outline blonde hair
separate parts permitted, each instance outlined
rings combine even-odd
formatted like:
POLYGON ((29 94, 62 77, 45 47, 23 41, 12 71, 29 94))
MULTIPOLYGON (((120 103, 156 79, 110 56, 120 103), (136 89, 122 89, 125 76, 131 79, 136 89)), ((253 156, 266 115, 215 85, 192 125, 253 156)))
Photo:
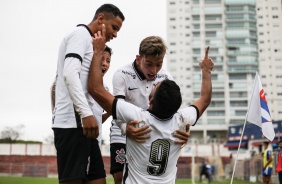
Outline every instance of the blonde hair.
POLYGON ((165 53, 166 55, 166 50, 167 48, 162 38, 158 36, 149 36, 142 40, 139 47, 139 54, 141 57, 151 55, 149 56, 160 57, 164 57, 165 53))

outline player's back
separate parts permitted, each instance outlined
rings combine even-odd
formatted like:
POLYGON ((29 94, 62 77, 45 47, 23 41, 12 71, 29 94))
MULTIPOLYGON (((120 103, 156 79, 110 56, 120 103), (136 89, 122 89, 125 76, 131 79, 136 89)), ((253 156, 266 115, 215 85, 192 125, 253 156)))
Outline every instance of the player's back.
POLYGON ((145 143, 137 143, 131 139, 127 139, 127 159, 128 165, 124 172, 124 177, 127 177, 125 183, 128 184, 138 183, 142 184, 149 183, 151 184, 156 183, 166 184, 167 183, 171 184, 175 182, 175 180, 177 169, 177 162, 179 155, 181 149, 179 144, 175 144, 174 142, 176 138, 173 136, 173 132, 179 129, 179 124, 182 124, 181 119, 177 112, 172 119, 168 120, 161 120, 157 119, 152 115, 147 110, 145 114, 144 121, 140 124, 145 124, 150 126, 152 130, 150 134, 151 138, 147 139, 145 143), (125 173, 128 172, 128 175, 125 173))

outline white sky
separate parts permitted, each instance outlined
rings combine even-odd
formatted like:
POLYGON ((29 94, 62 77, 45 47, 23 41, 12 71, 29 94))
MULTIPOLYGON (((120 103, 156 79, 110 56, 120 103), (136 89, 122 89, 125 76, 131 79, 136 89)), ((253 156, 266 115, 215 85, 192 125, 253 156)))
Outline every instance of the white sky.
MULTIPOLYGON (((125 14, 125 21, 118 37, 107 44, 112 48, 114 53, 112 57, 111 67, 105 77, 105 81, 111 88, 113 72, 125 64, 133 62, 138 51, 140 41, 147 36, 156 35, 160 36, 166 41, 166 0, 110 0, 106 1, 98 0, 24 0, 0 1, 0 82, 1 86, 0 95, 0 132, 6 127, 15 127, 20 124, 24 124, 25 126, 22 139, 44 141, 44 138, 52 134, 51 122, 50 87, 55 76, 57 61, 57 56, 59 45, 62 39, 67 32, 78 24, 88 24, 92 19, 97 8, 104 3, 111 3, 116 5, 125 14)), ((103 125, 103 137, 108 143, 109 135, 110 120, 103 125)))

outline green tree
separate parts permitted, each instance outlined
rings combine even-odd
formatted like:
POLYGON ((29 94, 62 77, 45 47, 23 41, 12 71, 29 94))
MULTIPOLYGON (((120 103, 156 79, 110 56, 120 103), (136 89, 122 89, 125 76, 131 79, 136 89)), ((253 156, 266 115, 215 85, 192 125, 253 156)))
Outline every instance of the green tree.
POLYGON ((14 127, 5 127, 3 131, 1 131, 1 142, 6 143, 15 143, 20 137, 23 133, 23 129, 26 127, 22 124, 18 125, 14 127))

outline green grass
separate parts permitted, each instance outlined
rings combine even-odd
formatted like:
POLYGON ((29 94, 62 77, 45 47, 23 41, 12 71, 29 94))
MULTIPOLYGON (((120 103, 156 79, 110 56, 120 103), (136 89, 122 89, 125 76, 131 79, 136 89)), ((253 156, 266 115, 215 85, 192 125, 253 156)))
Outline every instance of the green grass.
MULTIPOLYGON (((50 178, 32 177, 24 177, 0 176, 0 184, 58 184, 58 182, 57 178, 50 178)), ((176 179, 176 184, 190 184, 192 183, 191 180, 182 179, 178 179, 177 181, 176 179)), ((211 183, 218 184, 229 184, 230 182, 230 180, 217 180, 219 181, 214 181, 211 183)), ((244 181, 236 180, 235 181, 234 179, 233 184, 260 184, 258 183, 252 183, 244 181)), ((107 177, 107 184, 114 184, 114 183, 113 179, 109 177, 108 179, 107 177)), ((200 182, 196 181, 195 180, 195 184, 200 184, 200 182)))

